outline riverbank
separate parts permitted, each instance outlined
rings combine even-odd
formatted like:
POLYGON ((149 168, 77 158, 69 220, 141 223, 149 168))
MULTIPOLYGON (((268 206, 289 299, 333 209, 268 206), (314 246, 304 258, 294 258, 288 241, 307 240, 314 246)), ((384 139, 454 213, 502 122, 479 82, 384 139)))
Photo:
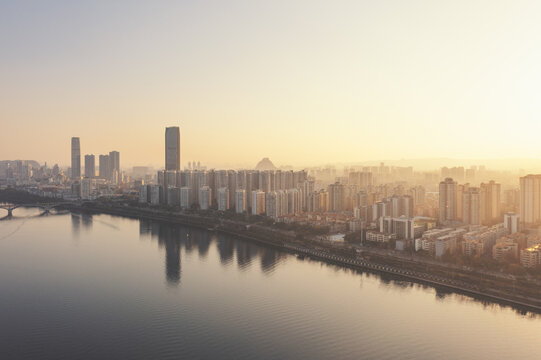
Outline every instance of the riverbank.
POLYGON ((530 311, 541 313, 541 287, 524 280, 513 280, 499 276, 460 269, 443 264, 436 264, 432 261, 424 261, 389 255, 368 249, 356 249, 352 247, 332 245, 328 243, 314 241, 313 239, 298 239, 294 233, 282 231, 259 225, 213 217, 206 217, 195 213, 169 212, 161 210, 106 203, 100 204, 88 204, 81 205, 75 204, 69 207, 71 211, 81 212, 102 213, 133 218, 140 218, 196 227, 219 232, 308 257, 329 263, 362 271, 382 272, 432 286, 446 288, 461 293, 530 311))

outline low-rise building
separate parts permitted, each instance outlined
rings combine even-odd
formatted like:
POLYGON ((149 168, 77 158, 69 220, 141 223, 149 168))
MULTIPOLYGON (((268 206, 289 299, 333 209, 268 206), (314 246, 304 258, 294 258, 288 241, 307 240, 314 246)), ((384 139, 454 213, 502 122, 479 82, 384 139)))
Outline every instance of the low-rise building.
POLYGON ((535 267, 541 263, 541 244, 537 244, 537 245, 521 250, 520 255, 520 259, 521 265, 527 268, 531 268, 535 267))
POLYGON ((434 247, 434 254, 436 257, 440 257, 447 253, 451 253, 451 254, 455 253, 460 240, 462 236, 466 231, 465 229, 457 229, 450 232, 446 235, 439 237, 435 240, 434 247))
MULTIPOLYGON (((503 236, 507 235, 508 231, 502 224, 498 224, 490 227, 484 226, 479 226, 471 227, 469 232, 466 232, 463 236, 463 242, 468 243, 464 246, 463 244, 463 251, 469 249, 473 249, 475 246, 476 251, 481 250, 483 254, 489 254, 491 250, 496 243, 496 240, 503 236), (476 243, 480 243, 483 245, 473 245, 476 243)), ((466 255, 473 255, 466 252, 463 253, 466 255)))
POLYGON ((432 254, 434 254, 435 248, 435 242, 438 237, 444 236, 448 234, 454 230, 453 228, 446 228, 442 229, 432 229, 424 232, 421 238, 415 240, 415 247, 416 251, 422 250, 430 252, 432 254))
POLYGON ((378 242, 388 243, 390 241, 394 239, 396 239, 396 235, 391 233, 384 233, 376 231, 370 230, 366 232, 366 239, 367 241, 378 242))
POLYGON ((462 254, 466 255, 467 256, 477 257, 481 256, 484 252, 484 243, 476 239, 464 239, 462 242, 462 254))
POLYGON ((511 239, 505 238, 501 238, 503 239, 498 240, 496 244, 492 247, 492 255, 494 259, 498 261, 502 261, 509 258, 514 259, 518 259, 518 243, 511 239))

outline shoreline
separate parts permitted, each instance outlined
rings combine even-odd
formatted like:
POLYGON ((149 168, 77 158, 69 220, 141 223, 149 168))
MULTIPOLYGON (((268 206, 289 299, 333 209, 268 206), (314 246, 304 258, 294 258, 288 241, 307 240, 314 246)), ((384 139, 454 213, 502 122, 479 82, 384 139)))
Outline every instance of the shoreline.
MULTIPOLYGON (((459 273, 456 269, 450 270, 441 266, 438 272, 450 272, 451 277, 419 271, 418 266, 435 269, 436 264, 408 263, 403 259, 391 258, 386 259, 382 256, 366 250, 356 254, 344 254, 344 249, 331 249, 323 244, 317 247, 310 244, 306 241, 298 241, 293 237, 268 229, 264 230, 260 227, 256 227, 257 232, 249 230, 253 225, 240 223, 232 220, 217 219, 203 216, 163 212, 133 207, 77 206, 65 206, 71 211, 109 214, 123 217, 161 221, 179 225, 191 226, 205 230, 215 231, 282 250, 288 252, 331 264, 362 271, 369 271, 397 276, 418 283, 426 284, 436 288, 445 288, 461 294, 480 298, 516 308, 541 314, 541 299, 517 295, 513 296, 508 292, 494 288, 487 288, 474 282, 491 282, 491 279, 484 279, 473 273, 459 273), (374 261, 374 257, 379 260, 374 261), (398 261, 401 266, 397 266, 398 261)), ((515 282, 513 289, 517 286, 515 282)))

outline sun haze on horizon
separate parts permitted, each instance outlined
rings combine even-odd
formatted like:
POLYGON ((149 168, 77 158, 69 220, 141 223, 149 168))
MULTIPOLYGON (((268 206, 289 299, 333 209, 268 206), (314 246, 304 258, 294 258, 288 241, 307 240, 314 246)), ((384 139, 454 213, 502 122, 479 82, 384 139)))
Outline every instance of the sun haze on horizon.
POLYGON ((541 67, 541 25, 538 20, 540 2, 470 1, 445 2, 423 1, 345 1, 339 3, 304 1, 212 1, 171 3, 118 1, 1 2, 0 7, 0 114, 2 133, 0 152, 3 159, 32 159, 68 165, 70 137, 81 137, 81 154, 99 154, 118 149, 124 165, 163 165, 163 138, 165 126, 181 126, 182 161, 197 160, 212 166, 253 165, 266 156, 278 165, 307 166, 326 163, 409 158, 536 158, 538 151, 538 135, 541 130, 541 67))

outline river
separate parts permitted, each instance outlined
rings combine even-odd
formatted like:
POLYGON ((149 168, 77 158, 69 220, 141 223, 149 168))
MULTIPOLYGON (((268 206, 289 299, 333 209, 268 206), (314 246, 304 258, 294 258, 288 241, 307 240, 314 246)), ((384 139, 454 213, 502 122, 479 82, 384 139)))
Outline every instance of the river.
POLYGON ((39 216, 39 209, 18 209, 14 210, 14 217, 0 222, 0 359, 165 359, 169 358, 226 359, 505 359, 539 359, 539 336, 541 332, 541 316, 531 313, 383 275, 359 272, 311 260, 212 232, 151 221, 142 221, 105 215, 54 214, 39 216))

